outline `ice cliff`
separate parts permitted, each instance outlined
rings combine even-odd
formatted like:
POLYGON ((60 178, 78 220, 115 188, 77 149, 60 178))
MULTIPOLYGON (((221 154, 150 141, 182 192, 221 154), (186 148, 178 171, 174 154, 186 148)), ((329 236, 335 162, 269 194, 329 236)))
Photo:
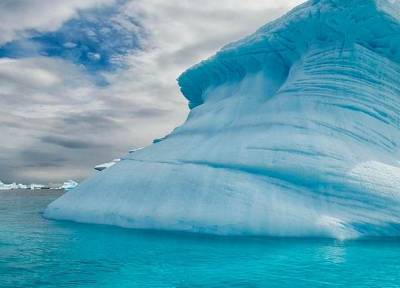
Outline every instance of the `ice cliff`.
POLYGON ((184 72, 178 80, 182 92, 189 101, 191 110, 186 122, 161 141, 146 148, 126 155, 117 164, 89 179, 51 204, 45 212, 46 217, 84 222, 109 224, 127 227, 165 229, 222 234, 268 235, 279 236, 321 236, 343 238, 366 236, 400 235, 400 125, 400 5, 397 1, 375 0, 316 0, 307 2, 281 18, 259 29, 256 33, 225 47, 215 55, 184 72))

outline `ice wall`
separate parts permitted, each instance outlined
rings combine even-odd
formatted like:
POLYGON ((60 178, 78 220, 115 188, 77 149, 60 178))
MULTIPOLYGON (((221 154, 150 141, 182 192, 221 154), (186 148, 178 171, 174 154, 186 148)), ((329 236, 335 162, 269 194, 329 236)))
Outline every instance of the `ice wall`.
POLYGON ((187 121, 162 141, 136 152, 124 156, 120 162, 83 183, 51 204, 44 213, 50 218, 142 228, 169 229, 204 233, 286 236, 322 236, 342 238, 376 235, 400 235, 400 170, 398 145, 400 141, 399 117, 400 101, 400 27, 398 17, 399 5, 392 1, 378 0, 322 0, 306 2, 283 17, 261 28, 254 34, 225 47, 213 57, 189 69, 179 77, 178 82, 191 108, 187 121))

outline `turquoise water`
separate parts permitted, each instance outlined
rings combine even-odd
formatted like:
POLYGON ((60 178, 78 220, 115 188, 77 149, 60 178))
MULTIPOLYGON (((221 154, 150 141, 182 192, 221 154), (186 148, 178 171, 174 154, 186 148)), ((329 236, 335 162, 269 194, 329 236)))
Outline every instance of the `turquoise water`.
POLYGON ((390 239, 339 242, 334 240, 316 239, 231 238, 175 233, 130 230, 104 226, 79 224, 46 220, 41 217, 41 212, 48 203, 61 194, 56 191, 0 191, 0 287, 168 287, 302 287, 400 287, 400 240, 390 239))

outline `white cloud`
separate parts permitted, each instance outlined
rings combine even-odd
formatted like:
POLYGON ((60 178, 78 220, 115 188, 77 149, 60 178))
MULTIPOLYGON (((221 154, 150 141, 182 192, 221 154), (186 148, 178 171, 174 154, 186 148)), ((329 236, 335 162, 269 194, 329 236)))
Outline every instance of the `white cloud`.
POLYGON ((50 62, 45 59, 41 59, 42 61, 38 59, 31 61, 32 59, 23 60, 19 60, 3 58, 4 59, 0 59, 0 80, 3 87, 7 88, 12 90, 12 86, 17 86, 14 88, 20 88, 21 85, 24 84, 25 88, 31 87, 32 88, 34 87, 39 88, 53 86, 60 84, 61 80, 55 73, 50 73, 45 67, 37 66, 38 62, 42 64, 49 64, 44 62, 50 62))
POLYGON ((218 1, 208 0, 197 1, 181 0, 138 0, 127 2, 121 10, 120 19, 134 18, 146 31, 140 39, 144 49, 133 53, 122 59, 127 64, 129 68, 118 73, 106 75, 111 85, 105 93, 113 95, 115 102, 120 101, 127 110, 137 107, 144 109, 157 109, 169 111, 168 117, 164 119, 153 117, 142 117, 140 122, 132 112, 133 121, 125 120, 134 128, 135 134, 130 138, 133 145, 141 145, 151 142, 149 136, 162 136, 184 120, 188 112, 187 107, 187 102, 180 93, 176 78, 185 70, 203 59, 212 55, 225 44, 239 39, 247 34, 252 33, 262 25, 281 15, 303 0, 276 1, 240 0, 222 0, 218 1))
POLYGON ((149 142, 149 138, 141 134, 150 129, 162 133, 166 133, 185 119, 187 112, 187 102, 180 93, 176 79, 183 71, 205 58, 210 56, 227 43, 237 40, 246 35, 253 32, 262 25, 281 15, 303 0, 274 1, 242 0, 222 0, 218 1, 208 0, 171 0, 167 1, 159 0, 137 0, 127 2, 121 10, 120 19, 134 18, 146 31, 140 39, 143 50, 135 52, 122 59, 129 68, 118 73, 106 75, 111 85, 106 92, 123 102, 126 109, 133 107, 152 108, 158 108, 170 111, 168 118, 161 122, 158 118, 145 117, 147 129, 136 129, 135 141, 141 145, 149 142))
MULTIPOLYGON (((277 17, 302 1, 298 0, 280 1, 238 0, 167 0, 134 0, 125 2, 113 20, 132 28, 130 33, 138 33, 137 25, 129 25, 129 20, 144 26, 145 32, 139 35, 143 49, 113 60, 126 62, 127 69, 105 74, 110 86, 97 88, 79 67, 61 60, 42 57, 16 60, 5 59, 0 61, 0 124, 0 134, 10 136, 0 145, 0 178, 9 181, 28 181, 65 180, 59 177, 70 178, 82 177, 90 173, 94 164, 116 158, 129 149, 147 144, 156 137, 163 136, 184 120, 188 112, 186 101, 180 93, 175 79, 188 67, 213 54, 222 46, 256 30, 261 25, 277 17), (60 163, 60 167, 54 168, 55 163, 60 163)), ((33 16, 19 24, 12 23, 10 10, 6 13, 0 6, 0 17, 6 16, 5 27, 0 28, 0 40, 21 36, 19 31, 29 28, 48 30, 54 29, 69 17, 73 17, 76 8, 84 8, 82 2, 86 5, 108 1, 56 1, 35 0, 31 1, 5 1, 15 9, 14 17, 22 17, 30 12, 33 16), (40 17, 54 10, 54 15, 46 20, 40 17), (20 3, 21 7, 14 7, 16 2, 20 3), (60 3, 68 3, 62 8, 60 3)))

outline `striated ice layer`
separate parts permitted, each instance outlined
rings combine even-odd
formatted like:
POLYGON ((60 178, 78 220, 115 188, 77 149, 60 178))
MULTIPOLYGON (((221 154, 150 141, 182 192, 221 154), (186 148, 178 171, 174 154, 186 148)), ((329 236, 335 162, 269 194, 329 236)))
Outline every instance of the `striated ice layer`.
POLYGON ((156 144, 126 155, 119 163, 89 179, 51 204, 44 213, 46 217, 84 222, 117 225, 125 227, 165 229, 233 235, 318 236, 345 238, 364 236, 400 236, 400 160, 398 146, 400 142, 400 51, 400 25, 396 16, 399 11, 397 2, 380 0, 322 0, 307 2, 283 17, 261 28, 253 35, 225 47, 213 57, 189 69, 178 79, 183 93, 190 103, 191 111, 186 122, 156 144))

